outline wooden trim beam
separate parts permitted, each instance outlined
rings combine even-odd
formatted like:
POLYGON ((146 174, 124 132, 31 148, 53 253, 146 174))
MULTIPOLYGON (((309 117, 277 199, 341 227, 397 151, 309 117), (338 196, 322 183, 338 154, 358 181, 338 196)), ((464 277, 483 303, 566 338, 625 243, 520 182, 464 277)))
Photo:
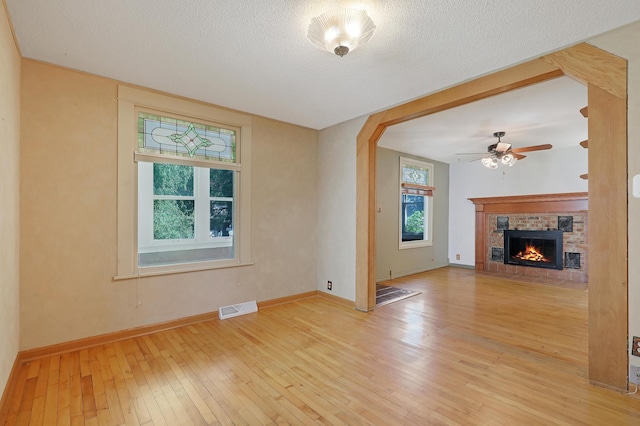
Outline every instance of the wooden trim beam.
POLYGON ((569 48, 547 55, 543 58, 550 63, 562 69, 564 74, 586 85, 593 85, 621 99, 626 99, 627 93, 627 61, 621 58, 586 43, 582 43, 569 48))
POLYGON ((567 201, 584 200, 588 199, 588 192, 578 192, 576 193, 539 194, 515 196, 486 197, 480 198, 469 198, 476 206, 482 204, 482 205, 491 204, 514 204, 529 203, 552 202, 567 201))
POLYGON ((559 67, 541 59, 536 59, 493 74, 488 75, 474 80, 392 108, 384 112, 382 123, 385 127, 439 112, 513 90, 562 76, 563 72, 559 67))

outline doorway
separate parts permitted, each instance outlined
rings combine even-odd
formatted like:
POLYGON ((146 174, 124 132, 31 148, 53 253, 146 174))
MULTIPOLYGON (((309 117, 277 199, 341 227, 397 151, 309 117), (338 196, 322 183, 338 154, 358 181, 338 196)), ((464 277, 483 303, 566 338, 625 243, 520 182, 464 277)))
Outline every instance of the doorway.
POLYGON ((627 239, 610 239, 611 231, 618 235, 627 235, 627 187, 626 82, 627 68, 626 61, 587 44, 581 44, 546 56, 413 101, 370 116, 357 137, 356 208, 356 308, 365 312, 375 307, 375 266, 376 152, 377 142, 387 127, 406 121, 540 82, 566 75, 587 85, 589 104, 589 179, 597 184, 590 185, 589 216, 589 251, 608 252, 612 257, 593 260, 589 266, 590 287, 589 308, 589 379, 594 383, 619 389, 626 389, 628 360, 627 349, 628 286, 627 239), (611 282, 624 284, 615 286, 611 282))

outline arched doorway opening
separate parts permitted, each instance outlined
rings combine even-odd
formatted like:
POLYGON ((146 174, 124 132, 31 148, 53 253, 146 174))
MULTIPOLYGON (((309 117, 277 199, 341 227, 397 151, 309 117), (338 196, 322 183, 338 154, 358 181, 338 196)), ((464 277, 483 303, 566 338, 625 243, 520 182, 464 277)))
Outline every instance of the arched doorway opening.
POLYGON ((387 127, 512 90, 566 75, 587 85, 589 112, 589 243, 589 379, 595 383, 619 389, 626 389, 628 360, 627 347, 628 290, 627 231, 627 106, 627 61, 587 44, 580 44, 513 67, 407 103, 370 116, 357 137, 356 184, 356 308, 363 311, 373 310, 375 303, 375 261, 376 151, 377 143, 387 127), (626 238, 611 238, 612 234, 626 238), (609 253, 598 257, 596 253, 609 253))

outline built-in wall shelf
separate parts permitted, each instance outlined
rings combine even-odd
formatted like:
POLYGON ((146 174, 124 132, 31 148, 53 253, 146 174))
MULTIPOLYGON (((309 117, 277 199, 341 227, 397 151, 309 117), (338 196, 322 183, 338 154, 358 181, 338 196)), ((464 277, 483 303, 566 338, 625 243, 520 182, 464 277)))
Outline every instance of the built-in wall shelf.
POLYGON ((405 194, 425 196, 433 196, 433 192, 436 188, 432 186, 428 186, 416 184, 406 183, 402 183, 402 193, 405 194))
POLYGON ((580 113, 582 114, 584 118, 588 118, 588 106, 585 107, 581 109, 580 108, 580 113))

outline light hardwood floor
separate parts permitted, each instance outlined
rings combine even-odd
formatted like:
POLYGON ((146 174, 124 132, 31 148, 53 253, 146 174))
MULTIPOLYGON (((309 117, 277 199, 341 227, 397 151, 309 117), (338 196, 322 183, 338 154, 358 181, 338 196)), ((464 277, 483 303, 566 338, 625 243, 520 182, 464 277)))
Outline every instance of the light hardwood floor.
POLYGON ((454 268, 446 268, 392 281, 397 285, 421 291, 420 295, 364 313, 320 297, 268 308, 252 314, 222 321, 216 320, 33 361, 19 370, 19 386, 12 396, 7 424, 57 425, 310 424, 437 425, 441 424, 562 425, 590 424, 599 425, 640 424, 640 399, 591 385, 587 382, 587 291, 511 281, 454 268))

